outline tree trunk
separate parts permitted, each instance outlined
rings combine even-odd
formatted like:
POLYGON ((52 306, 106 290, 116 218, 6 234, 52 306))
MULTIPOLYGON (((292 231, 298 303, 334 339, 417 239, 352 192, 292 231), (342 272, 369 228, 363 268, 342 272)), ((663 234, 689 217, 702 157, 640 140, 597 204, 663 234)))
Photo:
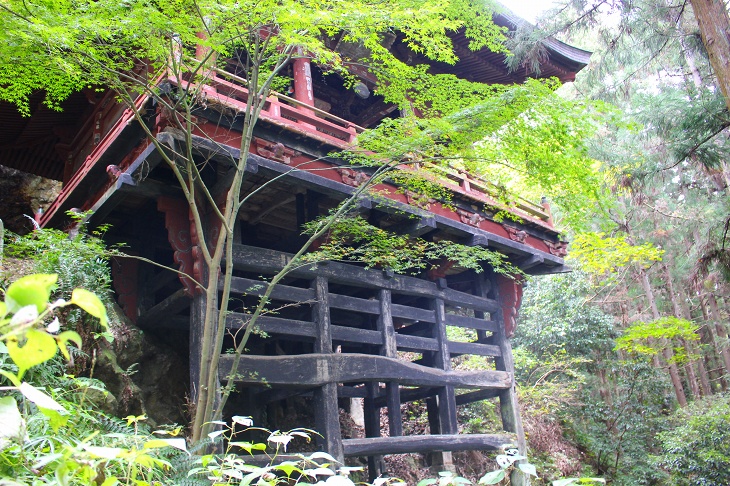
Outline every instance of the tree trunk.
MULTIPOLYGON (((709 377, 705 363, 703 354, 701 349, 698 349, 694 343, 689 343, 690 345, 689 351, 694 355, 700 357, 696 360, 697 372, 702 393, 703 396, 710 396, 712 393, 709 377)), ((678 299, 683 318, 693 321, 690 309, 686 302, 684 294, 681 299, 678 299)), ((697 333, 701 339, 701 334, 698 329, 697 333)))
POLYGON ((717 337, 720 342, 718 343, 719 349, 719 353, 722 358, 726 371, 726 373, 730 371, 730 349, 728 349, 728 334, 726 329, 722 322, 722 317, 719 311, 717 303, 714 294, 709 293, 707 298, 712 314, 712 320, 713 320, 717 337))
MULTIPOLYGON (((671 380, 678 402, 681 407, 687 407, 687 402, 686 397, 676 364, 672 361, 673 355, 670 344, 663 339, 663 355, 667 364, 671 380)), ((657 320, 661 317, 657 308, 655 296, 646 272, 643 268, 639 268, 639 273, 642 285, 651 310, 653 319, 657 320)), ((655 357, 655 367, 659 362, 658 357, 655 357)))
POLYGON ((690 0, 699 28, 703 43, 709 56, 710 63, 717 78, 717 83, 724 97, 726 104, 730 110, 730 20, 724 1, 718 0, 690 0))
POLYGON ((701 295, 699 300, 704 320, 704 325, 702 329, 704 337, 703 343, 707 344, 711 344, 715 352, 712 356, 706 356, 707 367, 712 381, 717 381, 723 390, 727 390, 727 383, 724 377, 726 370, 720 362, 720 350, 714 334, 713 328, 710 317, 704 297, 701 295))
MULTIPOLYGON (((683 318, 682 314, 674 288, 671 273, 668 266, 666 262, 662 266, 665 275, 665 279, 667 284, 667 288, 674 315, 678 318, 683 318)), ((687 376, 687 380, 690 386, 693 398, 699 398, 701 395, 697 378, 693 366, 692 361, 688 359, 684 367, 687 376)), ((692 356, 692 348, 690 344, 684 340, 681 340, 681 344, 686 350, 687 356, 692 356)))

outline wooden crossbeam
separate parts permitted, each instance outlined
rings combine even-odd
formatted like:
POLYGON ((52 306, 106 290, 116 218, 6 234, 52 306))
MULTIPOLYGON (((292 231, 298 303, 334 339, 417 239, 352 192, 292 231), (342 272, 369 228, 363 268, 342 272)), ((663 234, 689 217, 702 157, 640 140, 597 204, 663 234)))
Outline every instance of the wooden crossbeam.
MULTIPOLYGON (((511 384, 511 373, 503 371, 449 371, 417 365, 382 356, 342 353, 344 354, 313 354, 290 356, 242 356, 235 378, 240 383, 267 383, 271 385, 283 385, 309 387, 333 383, 360 382, 395 382, 406 385, 421 386, 452 386, 458 388, 491 388, 508 389, 511 384)), ((231 374, 233 357, 224 355, 220 357, 219 375, 225 379, 231 374)))
POLYGON ((514 442, 514 437, 506 434, 473 434, 455 435, 432 435, 389 437, 379 437, 355 439, 346 439, 342 441, 345 456, 365 456, 387 454, 395 454, 442 451, 485 450, 498 450, 502 445, 514 442))

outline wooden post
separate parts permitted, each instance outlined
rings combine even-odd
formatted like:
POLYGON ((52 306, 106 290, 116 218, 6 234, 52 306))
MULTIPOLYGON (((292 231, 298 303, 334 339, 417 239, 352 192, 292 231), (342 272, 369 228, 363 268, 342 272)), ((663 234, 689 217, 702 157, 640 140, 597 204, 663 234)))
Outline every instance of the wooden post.
MULTIPOLYGON (((379 391, 379 384, 376 382, 366 382, 367 395, 364 402, 365 433, 366 437, 380 437, 380 408, 374 403, 379 391)), ((382 475, 385 469, 383 457, 379 456, 368 456, 368 470, 370 482, 374 482, 376 478, 382 475)))
MULTIPOLYGON (((436 398, 438 423, 439 429, 438 433, 450 435, 458 434, 455 393, 454 386, 444 386, 439 389, 436 398)), ((446 331, 445 305, 443 299, 434 299, 433 306, 435 313, 435 321, 433 329, 433 335, 438 344, 438 350, 434 354, 433 366, 447 371, 451 370, 450 356, 446 331)), ((431 459, 432 467, 455 471, 451 452, 445 451, 433 453, 431 459)))
MULTIPOLYGON (((496 333, 496 344, 500 347, 501 357, 495 357, 495 366, 497 370, 510 372, 511 378, 511 387, 499 393, 501 416, 504 430, 517 435, 517 445, 521 455, 527 456, 525 436, 519 412, 514 375, 514 362, 511 343, 506 333, 503 311, 493 313, 492 319, 498 323, 498 329, 496 333)), ((525 474, 514 472, 510 478, 512 486, 529 486, 529 479, 525 474)), ((499 295, 499 287, 496 281, 492 279, 491 286, 496 300, 503 302, 506 296, 499 295)), ((489 288, 484 276, 479 274, 480 286, 483 289, 489 288)), ((482 297, 488 297, 484 293, 482 297)))
MULTIPOLYGON (((314 101, 313 84, 310 59, 306 57, 303 50, 299 48, 296 56, 293 60, 294 96, 296 100, 313 107, 314 101)), ((313 113, 313 111, 300 108, 300 109, 313 113)))
MULTIPOLYGON (((337 460, 344 464, 344 457, 339 420, 339 410, 336 383, 328 383, 314 391, 314 396, 316 429, 320 434, 325 450, 337 460)), ((314 348, 315 353, 331 354, 333 350, 332 345, 332 335, 329 304, 328 282, 326 278, 319 276, 314 279, 314 286, 316 301, 314 305, 313 314, 317 331, 314 348)))
MULTIPOLYGON (((383 289, 379 292, 380 306, 380 314, 377 322, 378 330, 383 334, 383 345, 381 348, 381 355, 392 358, 397 358, 397 350, 395 332, 391 312, 391 291, 383 289)), ((403 436, 403 430, 400 409, 400 388, 398 383, 388 382, 386 385, 386 398, 389 421, 389 428, 390 436, 403 436)))

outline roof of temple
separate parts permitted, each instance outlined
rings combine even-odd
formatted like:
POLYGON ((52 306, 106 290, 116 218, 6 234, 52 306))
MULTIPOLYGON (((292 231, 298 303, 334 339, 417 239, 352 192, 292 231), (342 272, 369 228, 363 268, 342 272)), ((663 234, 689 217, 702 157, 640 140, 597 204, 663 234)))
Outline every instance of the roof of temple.
MULTIPOLYGON (((0 124, 6 128, 0 136, 0 164, 51 179, 68 181, 70 174, 66 159, 69 149, 78 143, 80 138, 94 136, 94 123, 89 117, 92 112, 97 113, 98 103, 113 104, 113 97, 91 90, 71 95, 61 106, 61 111, 52 110, 43 104, 43 96, 40 92, 30 99, 30 117, 23 117, 12 104, 0 102, 0 124)), ((412 53, 396 38, 392 48, 402 56, 411 56, 414 61, 431 63, 433 73, 450 73, 469 80, 493 84, 522 83, 527 77, 534 76, 524 67, 511 72, 505 64, 506 54, 492 52, 487 49, 472 51, 468 49, 469 40, 461 32, 452 35, 459 60, 455 65, 433 63, 412 53)), ((547 56, 541 64, 539 77, 556 77, 565 82, 574 80, 576 74, 587 64, 591 53, 571 46, 552 38, 543 41, 547 56)), ((509 12, 494 14, 494 22, 514 31, 524 20, 509 12)))

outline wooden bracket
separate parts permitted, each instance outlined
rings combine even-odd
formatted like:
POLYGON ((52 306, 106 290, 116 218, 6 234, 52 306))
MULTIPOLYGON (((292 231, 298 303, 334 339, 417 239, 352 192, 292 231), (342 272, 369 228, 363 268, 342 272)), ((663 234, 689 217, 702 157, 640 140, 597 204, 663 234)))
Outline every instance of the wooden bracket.
POLYGON ((497 275, 497 282, 504 320, 505 334, 506 338, 511 338, 514 334, 516 327, 516 320, 518 316, 522 298, 523 289, 521 280, 511 278, 501 275, 497 275))
MULTIPOLYGON (((187 274, 200 282, 202 265, 197 238, 197 234, 191 231, 192 227, 189 216, 189 208, 184 201, 160 195, 157 202, 157 209, 165 214, 165 226, 168 232, 168 240, 173 248, 174 254, 173 258, 180 272, 187 274)), ((192 280, 184 275, 180 275, 180 279, 185 289, 187 295, 191 297, 200 293, 202 289, 198 288, 192 280)))

